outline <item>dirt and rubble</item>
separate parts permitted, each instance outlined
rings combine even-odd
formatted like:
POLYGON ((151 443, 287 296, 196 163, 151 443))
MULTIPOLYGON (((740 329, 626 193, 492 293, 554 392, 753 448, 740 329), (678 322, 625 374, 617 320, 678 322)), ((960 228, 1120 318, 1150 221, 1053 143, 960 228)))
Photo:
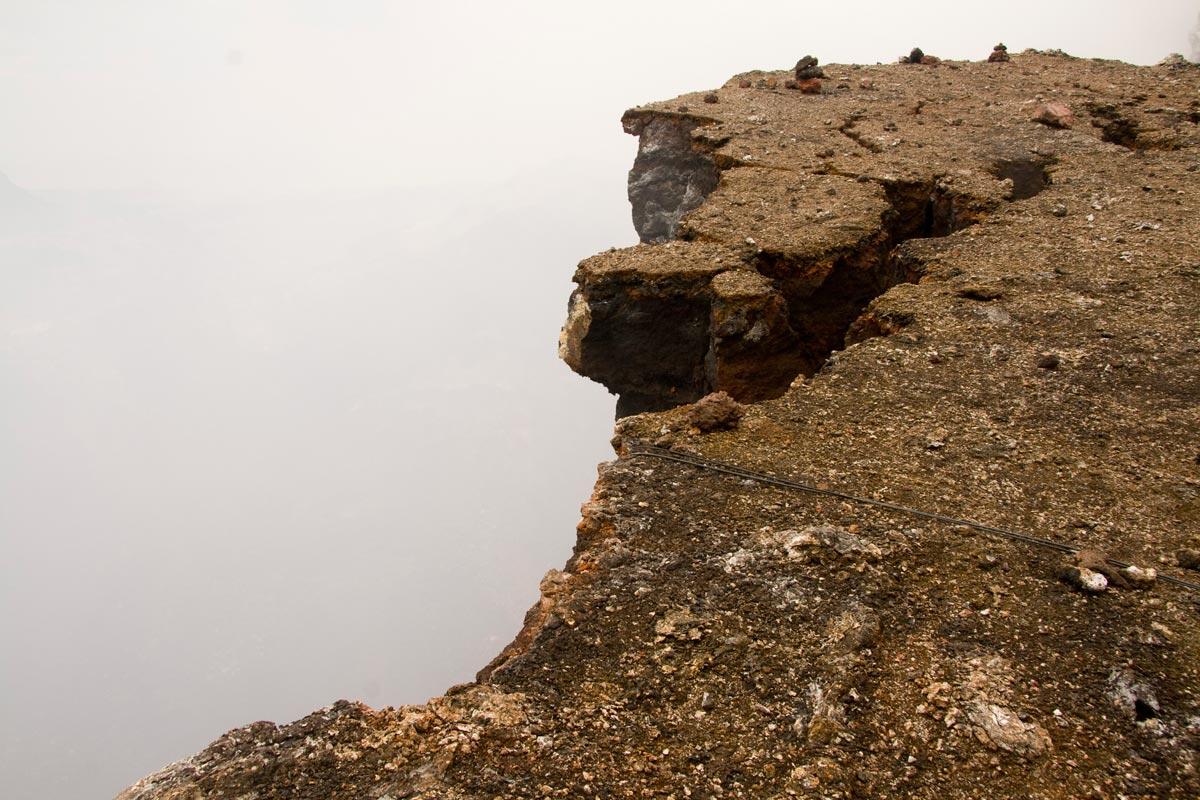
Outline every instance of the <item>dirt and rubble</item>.
POLYGON ((793 71, 737 74, 726 85, 627 112, 625 127, 643 139, 629 187, 642 244, 583 261, 559 349, 569 365, 623 394, 613 462, 601 466, 570 562, 549 572, 517 638, 472 682, 420 706, 378 710, 344 701, 291 724, 254 723, 129 788, 120 800, 239 798, 816 797, 1192 798, 1200 795, 1200 596, 1155 577, 1200 578, 1200 69, 1175 58, 1155 68, 1004 49, 1007 60, 823 67, 819 95, 786 87, 793 71), (634 455, 644 443, 852 494, 1045 537, 1079 550, 1072 556, 897 512, 634 455), (1070 111, 1070 127, 1053 127, 1034 118, 1050 103, 1070 111))

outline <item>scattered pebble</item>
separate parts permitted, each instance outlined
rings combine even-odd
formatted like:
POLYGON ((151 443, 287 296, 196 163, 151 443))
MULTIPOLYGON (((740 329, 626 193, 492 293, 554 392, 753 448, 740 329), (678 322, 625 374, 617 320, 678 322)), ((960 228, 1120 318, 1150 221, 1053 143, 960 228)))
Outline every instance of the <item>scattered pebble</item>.
POLYGON ((997 556, 993 554, 985 554, 978 559, 978 566, 981 570, 990 571, 997 568, 1001 563, 1001 559, 997 556))
POLYGON ((1038 106, 1035 110, 1033 120, 1051 127, 1063 129, 1072 127, 1075 120, 1073 113, 1067 105, 1057 102, 1050 102, 1038 106))
POLYGON ((1059 356, 1053 353, 1044 353, 1039 356, 1036 362, 1037 367, 1048 370, 1057 370, 1061 363, 1061 360, 1059 356))

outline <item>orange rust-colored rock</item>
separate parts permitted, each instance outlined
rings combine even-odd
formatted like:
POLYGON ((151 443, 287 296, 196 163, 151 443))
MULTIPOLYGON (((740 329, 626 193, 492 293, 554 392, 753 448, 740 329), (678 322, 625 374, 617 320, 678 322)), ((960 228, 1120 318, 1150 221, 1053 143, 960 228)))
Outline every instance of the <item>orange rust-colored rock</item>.
POLYGON ((807 78, 796 81, 795 88, 804 94, 820 94, 822 90, 822 82, 816 78, 807 78))
POLYGON ((1067 105, 1055 101, 1037 106, 1034 113, 1034 120, 1051 127, 1058 128, 1070 128, 1074 124, 1075 118, 1073 113, 1067 105))

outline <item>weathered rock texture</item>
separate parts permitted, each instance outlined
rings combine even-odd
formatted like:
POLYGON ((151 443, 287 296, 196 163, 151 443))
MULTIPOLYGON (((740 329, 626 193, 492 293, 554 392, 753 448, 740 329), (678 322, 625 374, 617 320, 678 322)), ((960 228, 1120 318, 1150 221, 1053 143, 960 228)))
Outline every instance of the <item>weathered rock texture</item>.
POLYGON ((637 114, 631 111, 623 120, 626 132, 639 136, 639 150, 628 180, 628 194, 632 206, 634 226, 642 242, 664 241, 675 237, 683 214, 697 207, 717 185, 719 173, 709 148, 703 140, 693 140, 692 135, 702 120, 680 115, 637 114))
POLYGON ((718 389, 750 402, 731 423, 702 434, 689 407, 632 416, 617 424, 618 461, 603 466, 566 569, 550 571, 518 637, 471 683, 419 707, 377 710, 341 703, 291 725, 253 724, 130 788, 122 800, 238 798, 817 797, 1191 798, 1200 795, 1200 612, 1195 595, 1163 583, 1162 575, 1194 578, 1200 514, 1200 70, 1185 66, 1147 68, 1026 52, 1006 62, 862 67, 827 65, 822 95, 782 89, 787 72, 737 75, 707 104, 696 94, 629 112, 626 124, 645 138, 630 186, 645 243, 582 263, 561 350, 572 367, 622 393, 624 412, 687 403, 718 389), (1089 593, 1059 579, 1063 555, 870 506, 791 492, 692 467, 630 456, 631 442, 651 442, 869 497, 1034 533, 1159 571, 1159 581, 1089 593), (1035 123, 1032 110, 1044 101, 1068 104, 1077 118, 1069 130, 1035 123))

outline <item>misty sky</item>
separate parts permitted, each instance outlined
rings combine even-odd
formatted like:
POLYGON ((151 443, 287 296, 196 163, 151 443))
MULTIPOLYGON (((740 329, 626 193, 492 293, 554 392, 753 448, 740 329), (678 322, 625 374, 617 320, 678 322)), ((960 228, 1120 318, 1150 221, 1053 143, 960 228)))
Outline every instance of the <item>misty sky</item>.
POLYGON ((1187 52, 1198 2, 864 3, 823 7, 799 3, 602 3, 202 2, 0 0, 0 212, 0 770, 6 799, 43 800, 108 797, 143 774, 202 747, 226 729, 258 719, 290 720, 344 696, 382 705, 418 702, 472 675, 514 635, 545 571, 566 561, 598 461, 607 457, 614 400, 554 358, 574 264, 594 251, 635 242, 623 184, 637 144, 618 125, 625 107, 715 85, 748 68, 786 68, 809 51, 827 62, 887 62, 916 45, 945 58, 984 58, 996 42, 1153 64, 1172 51, 1187 52))

